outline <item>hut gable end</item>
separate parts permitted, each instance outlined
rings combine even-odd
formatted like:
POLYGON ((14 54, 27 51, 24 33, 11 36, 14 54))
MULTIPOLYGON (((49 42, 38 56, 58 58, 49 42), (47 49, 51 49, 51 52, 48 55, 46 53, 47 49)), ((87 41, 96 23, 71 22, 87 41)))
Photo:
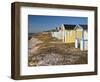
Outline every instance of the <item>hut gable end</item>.
POLYGON ((75 30, 88 30, 87 27, 87 25, 79 25, 77 24, 74 29, 75 30))

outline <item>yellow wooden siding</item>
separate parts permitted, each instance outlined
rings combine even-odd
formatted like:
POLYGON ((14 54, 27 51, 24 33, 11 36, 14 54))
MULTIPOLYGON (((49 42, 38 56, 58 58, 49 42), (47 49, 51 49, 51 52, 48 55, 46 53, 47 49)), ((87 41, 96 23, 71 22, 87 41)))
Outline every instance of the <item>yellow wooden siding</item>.
POLYGON ((75 31, 67 31, 66 34, 66 43, 74 43, 75 41, 75 31))
POLYGON ((81 39, 82 39, 82 31, 76 31, 76 38, 81 39))

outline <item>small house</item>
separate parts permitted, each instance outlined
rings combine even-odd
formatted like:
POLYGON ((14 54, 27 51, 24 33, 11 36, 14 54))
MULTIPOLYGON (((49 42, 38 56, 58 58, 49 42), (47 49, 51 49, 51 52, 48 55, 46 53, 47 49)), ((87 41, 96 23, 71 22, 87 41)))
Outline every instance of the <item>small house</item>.
POLYGON ((75 48, 81 47, 80 48, 80 50, 87 50, 88 48, 88 32, 87 25, 76 25, 74 29, 75 31, 75 48))
POLYGON ((58 30, 54 32, 52 32, 52 37, 55 37, 62 40, 62 42, 67 43, 75 43, 75 48, 80 48, 80 50, 87 50, 88 48, 88 34, 87 25, 80 25, 76 24, 78 25, 68 24, 62 24, 59 30, 58 30))
POLYGON ((57 28, 56 29, 56 30, 51 32, 52 36, 53 37, 54 37, 61 40, 63 39, 62 36, 63 38, 63 34, 60 28, 61 27, 57 28))
POLYGON ((75 41, 75 30, 74 29, 76 25, 64 24, 63 25, 62 23, 61 28, 63 35, 63 42, 66 43, 74 43, 75 41))

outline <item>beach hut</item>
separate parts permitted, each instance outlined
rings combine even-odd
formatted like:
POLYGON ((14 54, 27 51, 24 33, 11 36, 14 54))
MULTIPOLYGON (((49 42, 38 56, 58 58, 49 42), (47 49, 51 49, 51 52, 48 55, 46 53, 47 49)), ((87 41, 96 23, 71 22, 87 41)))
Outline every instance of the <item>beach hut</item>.
POLYGON ((62 41, 63 33, 60 28, 61 27, 57 28, 56 26, 56 30, 51 32, 52 37, 54 37, 58 39, 61 39, 62 41))
POLYGON ((87 50, 88 48, 88 34, 87 25, 76 25, 74 29, 75 31, 75 48, 80 48, 80 50, 87 50))
POLYGON ((88 34, 87 25, 82 25, 76 24, 78 25, 68 24, 62 24, 59 29, 55 30, 57 31, 52 32, 52 37, 55 37, 62 40, 64 43, 75 43, 75 48, 80 48, 80 50, 87 50, 88 48, 88 34))
POLYGON ((62 24, 61 29, 63 36, 62 34, 62 39, 64 43, 75 43, 75 48, 80 48, 80 50, 87 50, 88 48, 88 32, 87 25, 82 25, 76 24, 78 25, 68 24, 62 24))
POLYGON ((76 25, 64 24, 62 24, 61 28, 63 35, 63 42, 66 43, 74 43, 75 41, 75 30, 74 29, 76 25))

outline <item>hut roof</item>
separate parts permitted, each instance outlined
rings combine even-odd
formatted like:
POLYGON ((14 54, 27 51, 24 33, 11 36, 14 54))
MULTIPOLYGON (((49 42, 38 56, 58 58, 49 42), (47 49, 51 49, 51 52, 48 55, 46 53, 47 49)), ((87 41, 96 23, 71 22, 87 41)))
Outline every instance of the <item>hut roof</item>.
POLYGON ((89 29, 88 28, 88 25, 79 25, 85 30, 89 29))
POLYGON ((67 24, 63 24, 64 28, 67 30, 73 30, 74 29, 76 25, 67 24))
MULTIPOLYGON (((75 30, 73 29, 77 26, 76 25, 72 24, 63 24, 64 28, 67 30, 75 30)), ((85 25, 79 24, 79 26, 85 30, 87 30, 87 25, 85 25)))

